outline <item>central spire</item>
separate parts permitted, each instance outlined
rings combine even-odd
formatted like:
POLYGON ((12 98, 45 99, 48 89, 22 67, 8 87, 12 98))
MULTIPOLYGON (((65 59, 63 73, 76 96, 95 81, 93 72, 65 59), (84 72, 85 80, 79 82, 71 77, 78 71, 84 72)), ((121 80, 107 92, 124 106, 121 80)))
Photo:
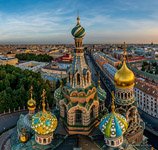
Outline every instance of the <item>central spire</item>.
POLYGON ((74 38, 75 42, 74 57, 71 68, 70 68, 68 72, 69 74, 68 83, 72 86, 70 87, 77 88, 85 88, 91 85, 91 73, 88 66, 87 65, 85 61, 84 52, 84 48, 82 44, 84 35, 85 35, 85 29, 81 26, 80 22, 80 18, 78 14, 77 21, 77 23, 75 27, 73 28, 71 32, 74 38))
POLYGON ((123 61, 126 61, 127 52, 126 51, 126 47, 127 47, 125 42, 124 41, 123 50, 123 61))
POLYGON ((80 25, 80 17, 78 15, 77 20, 77 25, 80 25))

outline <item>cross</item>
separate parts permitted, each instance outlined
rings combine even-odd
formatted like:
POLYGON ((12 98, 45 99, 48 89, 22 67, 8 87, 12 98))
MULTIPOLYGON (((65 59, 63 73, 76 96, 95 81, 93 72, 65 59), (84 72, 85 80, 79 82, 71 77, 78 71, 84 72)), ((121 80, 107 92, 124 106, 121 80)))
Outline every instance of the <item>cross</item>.
POLYGON ((46 97, 46 90, 44 88, 41 96, 42 97, 42 101, 45 101, 46 97))
POLYGON ((43 112, 46 112, 45 106, 46 106, 45 102, 46 96, 46 90, 44 88, 41 96, 42 98, 42 100, 43 112))
POLYGON ((30 91, 30 96, 32 99, 33 87, 31 84, 30 91))

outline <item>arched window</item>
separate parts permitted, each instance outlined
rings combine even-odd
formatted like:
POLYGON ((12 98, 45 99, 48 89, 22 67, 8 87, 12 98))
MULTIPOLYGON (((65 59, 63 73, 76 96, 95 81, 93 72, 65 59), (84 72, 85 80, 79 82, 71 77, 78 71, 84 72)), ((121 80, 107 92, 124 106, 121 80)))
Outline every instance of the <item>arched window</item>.
POLYGON ((114 141, 111 141, 111 145, 114 146, 114 141))
POLYGON ((84 83, 86 86, 86 76, 84 76, 84 83))
POLYGON ((91 82, 90 81, 90 75, 88 71, 87 73, 87 83, 91 82))
POLYGON ((121 93, 121 99, 123 99, 123 93, 121 93))
POLYGON ((95 118, 94 114, 94 110, 95 106, 92 106, 91 110, 90 111, 90 117, 91 121, 95 118))
POLYGON ((44 137, 43 142, 44 143, 46 143, 46 139, 44 137))
POLYGON ((127 93, 125 93, 125 99, 127 99, 127 93))
POLYGON ((80 74, 78 72, 77 77, 77 85, 80 85, 80 74))
POLYGON ((118 98, 120 98, 120 93, 118 91, 118 98))
POLYGON ((40 144, 42 141, 40 137, 39 140, 40 144))
POLYGON ((131 94, 131 93, 129 91, 128 96, 129 99, 131 94))
POLYGON ((75 120, 76 124, 82 124, 82 111, 80 110, 76 110, 75 115, 76 113, 76 122, 75 120))
POLYGON ((69 84, 70 82, 70 72, 69 74, 69 84))

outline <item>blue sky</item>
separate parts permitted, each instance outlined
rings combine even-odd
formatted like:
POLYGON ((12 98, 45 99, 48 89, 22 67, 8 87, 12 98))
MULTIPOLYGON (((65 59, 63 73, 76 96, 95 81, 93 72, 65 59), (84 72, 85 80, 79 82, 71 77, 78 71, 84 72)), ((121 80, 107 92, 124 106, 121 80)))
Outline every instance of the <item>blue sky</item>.
POLYGON ((84 42, 87 43, 123 43, 124 40, 128 43, 149 43, 151 42, 158 43, 158 0, 0 0, 0 43, 10 42, 12 43, 16 42, 27 43, 73 43, 73 38, 71 35, 71 29, 75 26, 76 22, 77 11, 79 11, 82 26, 86 29, 86 34, 84 42))

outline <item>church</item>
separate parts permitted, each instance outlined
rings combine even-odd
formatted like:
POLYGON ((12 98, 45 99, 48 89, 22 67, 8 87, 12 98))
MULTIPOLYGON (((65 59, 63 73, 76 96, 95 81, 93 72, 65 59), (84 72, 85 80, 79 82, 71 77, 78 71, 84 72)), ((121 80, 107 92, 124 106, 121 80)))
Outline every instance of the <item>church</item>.
MULTIPOLYGON (((106 108, 106 101, 108 98, 106 92, 101 88, 99 80, 97 86, 92 82, 91 71, 86 62, 85 57, 83 43, 83 39, 85 35, 85 29, 81 25, 79 16, 78 16, 76 25, 71 32, 74 38, 75 43, 74 56, 71 67, 67 72, 66 84, 64 85, 62 81, 60 87, 54 91, 54 98, 56 102, 56 109, 59 113, 59 117, 52 113, 53 111, 48 110, 46 106, 46 92, 43 88, 43 92, 41 96, 41 100, 42 110, 38 111, 36 109, 36 100, 32 98, 33 88, 30 88, 30 98, 27 103, 29 112, 25 115, 21 115, 17 123, 17 133, 11 138, 12 150, 28 150, 41 149, 45 150, 50 149, 66 149, 66 144, 64 145, 65 141, 71 137, 74 137, 80 135, 80 138, 87 137, 89 143, 99 149, 121 149, 134 150, 138 145, 142 149, 148 147, 143 146, 143 142, 144 123, 140 117, 138 112, 133 90, 135 82, 135 77, 133 72, 127 67, 126 60, 126 47, 124 43, 123 65, 116 73, 114 78, 115 86, 115 91, 111 93, 112 100, 110 109, 106 108)), ((71 147, 72 150, 75 147, 71 147)), ((93 149, 93 146, 90 148, 93 149)))

